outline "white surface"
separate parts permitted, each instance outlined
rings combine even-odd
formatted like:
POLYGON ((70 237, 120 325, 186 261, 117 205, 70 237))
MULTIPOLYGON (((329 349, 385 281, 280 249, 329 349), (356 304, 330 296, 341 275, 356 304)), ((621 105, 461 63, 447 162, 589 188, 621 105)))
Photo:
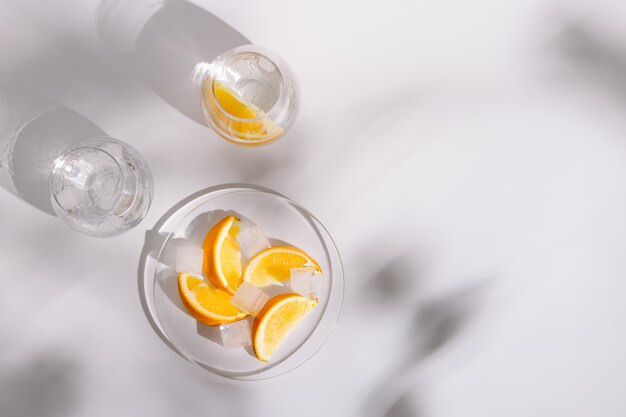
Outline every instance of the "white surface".
POLYGON ((14 416, 198 415, 244 416, 523 416, 626 416, 626 302, 626 256, 626 63, 623 7, 616 2, 503 1, 372 2, 198 1, 256 43, 279 52, 291 65, 301 82, 302 106, 299 118, 288 136, 263 149, 239 149, 176 111, 122 66, 98 38, 93 24, 97 1, 4 0, 0 10, 0 76, 9 85, 27 80, 30 88, 85 115, 112 136, 135 146, 152 165, 156 198, 143 224, 123 236, 107 239, 85 238, 7 192, 0 193, 0 285, 0 416, 14 416), (227 182, 250 182, 275 189, 307 207, 330 229, 344 257, 348 283, 344 312, 334 335, 316 357, 291 374, 260 383, 233 383, 217 379, 179 358, 153 333, 144 316, 137 295, 137 264, 145 232, 176 202, 201 188, 227 182))

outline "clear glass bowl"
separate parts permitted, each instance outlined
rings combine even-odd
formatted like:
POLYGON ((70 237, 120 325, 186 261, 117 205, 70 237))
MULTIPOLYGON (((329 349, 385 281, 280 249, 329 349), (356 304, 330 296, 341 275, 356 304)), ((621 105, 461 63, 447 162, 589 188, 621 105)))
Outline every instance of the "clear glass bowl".
POLYGON ((224 377, 243 380, 254 380, 271 378, 288 372, 296 368, 313 356, 322 346, 331 334, 341 312, 344 290, 344 277, 340 255, 329 233, 313 215, 301 206, 285 197, 271 191, 245 187, 236 187, 210 190, 195 195, 170 211, 159 223, 153 235, 165 236, 164 243, 158 248, 154 248, 153 256, 142 260, 140 268, 140 288, 144 309, 151 324, 162 340, 183 357, 213 373, 224 377), (212 226, 227 214, 239 214, 251 219, 263 229, 272 244, 290 244, 305 250, 318 261, 324 273, 318 282, 318 293, 319 303, 289 335, 269 362, 261 362, 254 357, 250 347, 227 349, 219 344, 219 326, 204 326, 188 314, 180 300, 175 269, 176 249, 179 245, 186 245, 190 241, 200 245, 205 235, 212 226))
POLYGON ((271 143, 286 133, 296 119, 299 108, 299 86, 290 68, 279 56, 271 51, 252 45, 244 45, 227 51, 219 55, 211 64, 200 64, 194 77, 201 83, 201 101, 205 120, 219 135, 231 142, 246 146, 258 146, 271 143))

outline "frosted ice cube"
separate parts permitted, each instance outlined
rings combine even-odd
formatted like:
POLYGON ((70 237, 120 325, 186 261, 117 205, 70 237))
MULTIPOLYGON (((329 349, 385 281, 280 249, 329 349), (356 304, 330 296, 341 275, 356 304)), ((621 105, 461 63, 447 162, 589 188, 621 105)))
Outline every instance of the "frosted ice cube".
POLYGON ((255 286, 244 281, 241 284, 231 299, 231 303, 243 311, 254 316, 256 316, 264 305, 269 300, 269 296, 264 292, 255 286))
POLYGON ((251 336, 250 323, 248 319, 244 319, 236 322, 220 325, 221 339, 222 345, 226 348, 233 348, 250 345, 251 343, 251 336))
POLYGON ((240 230, 243 231, 257 226, 257 224, 248 218, 244 216, 238 216, 240 220, 240 230))
POLYGON ((180 273, 183 272, 197 275, 202 274, 203 254, 203 250, 200 248, 189 246, 177 247, 176 260, 176 271, 180 273))
POLYGON ((237 237, 242 253, 249 259, 263 250, 271 247, 270 243, 260 227, 250 220, 243 217, 242 216, 240 226, 240 231, 237 237))
POLYGON ((65 186, 61 191, 56 194, 56 199, 59 204, 62 208, 66 210, 70 210, 74 208, 79 205, 81 198, 81 191, 77 188, 73 186, 65 186))
POLYGON ((317 280, 320 274, 312 267, 303 267, 301 268, 294 268, 290 270, 290 278, 289 285, 292 291, 310 299, 317 299, 317 280))

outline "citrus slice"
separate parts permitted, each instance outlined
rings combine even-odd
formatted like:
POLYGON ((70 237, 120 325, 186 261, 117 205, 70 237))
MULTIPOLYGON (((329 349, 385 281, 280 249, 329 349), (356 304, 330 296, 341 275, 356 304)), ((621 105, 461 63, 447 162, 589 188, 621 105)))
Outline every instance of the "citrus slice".
POLYGON ((310 300, 298 294, 280 294, 270 299, 257 316, 253 324, 251 334, 253 349, 257 358, 262 361, 268 362, 271 357, 291 330, 295 328, 305 316, 307 312, 316 306, 317 300, 310 300))
POLYGON ((204 96, 208 98, 211 108, 210 116, 219 127, 235 138, 253 141, 268 141, 276 138, 284 133, 283 129, 268 117, 264 112, 254 105, 250 103, 246 103, 237 96, 237 93, 224 84, 218 81, 210 81, 208 78, 204 83, 204 96))
POLYGON ((242 278, 242 267, 240 249, 236 238, 240 229, 240 221, 236 217, 231 215, 226 217, 219 222, 210 230, 205 238, 203 245, 204 256, 202 270, 204 274, 214 286, 232 295, 238 287, 242 278))
POLYGON ((276 284, 289 279, 291 268, 300 268, 306 265, 311 265, 317 272, 321 272, 321 268, 313 258, 303 251, 295 247, 285 246, 276 246, 261 251, 250 260, 244 269, 243 280, 258 287, 276 284))
POLYGON ((188 273, 180 273, 178 276, 178 287, 180 296, 183 304, 188 311, 194 318, 203 323, 209 325, 217 325, 237 321, 247 317, 246 313, 238 309, 230 303, 231 295, 218 289, 205 279, 196 276, 188 273))

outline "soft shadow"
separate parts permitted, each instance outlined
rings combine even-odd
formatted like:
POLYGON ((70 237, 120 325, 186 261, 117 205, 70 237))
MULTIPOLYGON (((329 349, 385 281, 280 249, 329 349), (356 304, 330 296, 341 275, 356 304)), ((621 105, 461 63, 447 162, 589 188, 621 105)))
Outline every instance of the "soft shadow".
POLYGON ((248 39, 211 13, 193 4, 183 0, 147 0, 137 1, 115 0, 105 0, 100 3, 96 16, 96 23, 99 36, 122 62, 129 67, 162 98, 184 115, 201 124, 205 125, 201 109, 199 87, 193 83, 194 74, 199 64, 212 62, 219 54, 234 47, 251 43, 248 39))
POLYGON ((400 306, 408 304, 412 307, 418 303, 422 296, 422 289, 426 272, 428 265, 428 261, 422 252, 411 251, 411 252, 399 255, 387 262, 368 279, 362 290, 367 297, 371 298, 375 302, 384 306, 400 306))
POLYGON ((461 333, 480 306, 490 281, 486 279, 476 280, 472 283, 448 293, 437 299, 425 302, 418 308, 413 330, 413 334, 417 343, 417 354, 415 360, 422 360, 438 351, 452 341, 461 333))
POLYGON ((0 415, 8 417, 51 417, 71 415, 77 405, 79 388, 77 364, 64 358, 59 358, 47 351, 30 362, 23 365, 15 371, 4 374, 0 379, 0 415))
POLYGON ((54 215, 49 194, 49 174, 53 160, 64 150, 88 138, 107 136, 104 131, 84 116, 62 105, 27 92, 11 88, 0 88, 0 149, 0 186, 12 192, 28 203, 49 214, 54 215))
POLYGON ((420 401, 419 378, 422 363, 435 354, 459 339, 463 331, 481 304, 489 280, 480 280, 446 294, 437 299, 425 302, 417 308, 414 321, 409 331, 405 345, 410 346, 406 351, 411 352, 400 360, 398 366, 376 390, 383 400, 381 414, 375 414, 376 417, 380 415, 387 417, 417 417, 423 414, 420 410, 420 401))
POLYGON ((468 280, 469 284, 455 288, 435 298, 425 296, 424 291, 426 276, 426 261, 413 252, 394 258, 372 276, 363 290, 370 301, 384 308, 401 308, 414 317, 406 331, 406 338, 401 341, 403 355, 397 355, 396 364, 374 389, 370 400, 364 404, 363 414, 374 417, 405 417, 422 415, 419 404, 419 381, 422 365, 427 359, 458 341, 482 304, 491 281, 487 279, 468 280))
POLYGON ((414 404, 414 402, 409 401, 407 397, 403 395, 398 401, 394 403, 391 407, 384 415, 384 417, 419 417, 424 414, 418 410, 414 404))
POLYGON ((419 416, 419 386, 418 382, 422 363, 435 354, 459 340, 464 330, 481 305, 490 280, 483 279, 454 290, 436 299, 426 301, 417 306, 414 319, 409 331, 405 345, 410 347, 406 351, 411 352, 400 359, 396 368, 377 390, 386 403, 383 407, 383 417, 392 417, 419 416))
POLYGON ((603 39, 586 26, 584 22, 578 22, 565 27, 557 41, 557 47, 568 63, 602 87, 609 93, 618 97, 626 105, 626 45, 614 44, 603 39))

